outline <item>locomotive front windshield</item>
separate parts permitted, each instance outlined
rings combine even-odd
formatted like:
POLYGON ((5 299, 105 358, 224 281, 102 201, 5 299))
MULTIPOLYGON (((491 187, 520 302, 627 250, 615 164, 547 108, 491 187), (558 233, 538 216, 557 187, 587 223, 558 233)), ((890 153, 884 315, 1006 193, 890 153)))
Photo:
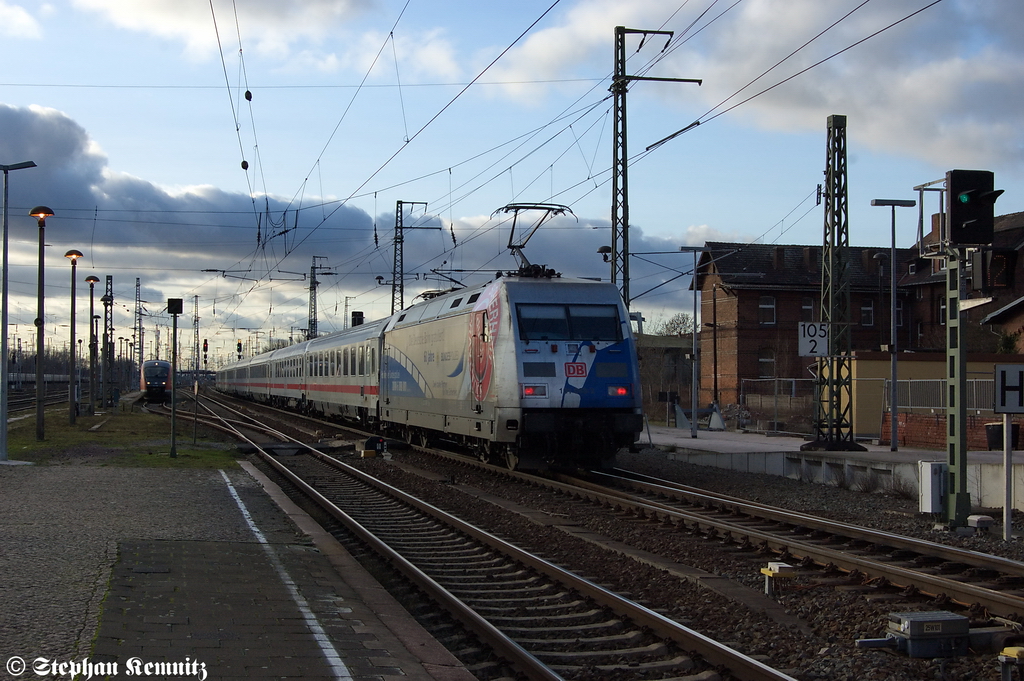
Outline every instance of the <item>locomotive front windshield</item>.
POLYGON ((169 374, 169 368, 165 366, 157 365, 145 367, 145 377, 148 382, 166 382, 169 374))
POLYGON ((527 341, 573 340, 578 341, 618 341, 622 339, 617 307, 612 305, 519 304, 517 308, 519 321, 520 339, 527 341))

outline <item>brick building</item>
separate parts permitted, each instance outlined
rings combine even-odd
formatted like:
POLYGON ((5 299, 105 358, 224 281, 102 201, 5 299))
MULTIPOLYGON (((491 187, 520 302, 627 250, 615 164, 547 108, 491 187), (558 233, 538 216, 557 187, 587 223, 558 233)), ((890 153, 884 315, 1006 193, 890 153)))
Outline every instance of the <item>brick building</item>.
MULTIPOLYGON (((798 323, 821 320, 822 246, 706 242, 698 266, 697 284, 700 288, 702 331, 699 342, 701 360, 700 403, 707 404, 716 401, 723 406, 739 403, 743 379, 813 379, 814 359, 798 355, 798 323)), ((921 258, 918 246, 896 250, 897 344, 901 352, 945 352, 945 262, 943 258, 921 258)), ((887 350, 890 331, 889 247, 853 247, 847 251, 851 297, 849 316, 853 351, 887 350)), ((971 353, 995 353, 1004 329, 996 323, 982 324, 984 318, 1016 301, 1016 305, 988 322, 1010 321, 1017 326, 1007 332, 1024 330, 1024 256, 1016 264, 1016 286, 993 292, 994 302, 970 310, 966 344, 971 353)), ((1024 212, 996 218, 994 246, 1018 251, 1024 248, 1024 212)), ((926 244, 939 241, 935 229, 921 241, 926 244)), ((981 292, 969 292, 971 297, 979 297, 981 292)), ((1024 333, 1019 344, 1024 350, 1024 333)))

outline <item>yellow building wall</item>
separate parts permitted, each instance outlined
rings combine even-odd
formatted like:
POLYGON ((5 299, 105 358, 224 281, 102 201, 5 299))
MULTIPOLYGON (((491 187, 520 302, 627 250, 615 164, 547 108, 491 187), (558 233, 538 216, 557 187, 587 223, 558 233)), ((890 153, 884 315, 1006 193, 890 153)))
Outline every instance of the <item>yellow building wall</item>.
MULTIPOLYGON (((877 438, 881 432, 882 420, 887 418, 887 412, 883 412, 884 404, 885 381, 891 376, 891 360, 888 353, 876 352, 856 352, 851 367, 853 410, 852 418, 855 438, 877 438)), ((943 353, 897 353, 897 380, 945 379, 946 375, 945 364, 947 356, 943 353)), ((1024 354, 986 354, 969 356, 967 363, 967 379, 984 379, 993 377, 995 364, 1024 364, 1024 354)))

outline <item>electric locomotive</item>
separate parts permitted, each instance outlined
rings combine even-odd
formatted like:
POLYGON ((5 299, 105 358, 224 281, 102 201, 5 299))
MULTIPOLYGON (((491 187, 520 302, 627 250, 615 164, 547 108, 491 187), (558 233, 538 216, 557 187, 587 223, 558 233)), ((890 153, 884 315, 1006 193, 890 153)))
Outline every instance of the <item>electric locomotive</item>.
POLYGON ((147 401, 156 402, 162 402, 169 399, 172 389, 171 363, 164 360, 148 360, 143 362, 141 372, 140 389, 143 393, 147 401))
POLYGON ((419 444, 447 441, 469 449, 483 459, 512 468, 535 468, 551 466, 611 466, 617 449, 632 445, 639 437, 643 424, 636 348, 621 295, 613 284, 559 277, 549 270, 534 267, 478 285, 437 295, 382 320, 244 360, 217 372, 217 387, 223 391, 302 410, 357 419, 387 435, 419 444))

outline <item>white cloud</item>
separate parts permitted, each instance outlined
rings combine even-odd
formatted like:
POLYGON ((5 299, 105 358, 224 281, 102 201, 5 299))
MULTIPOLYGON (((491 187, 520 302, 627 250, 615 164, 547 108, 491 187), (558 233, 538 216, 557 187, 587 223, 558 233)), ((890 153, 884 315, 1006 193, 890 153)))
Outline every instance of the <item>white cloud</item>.
POLYGON ((706 224, 700 225, 691 225, 686 228, 682 239, 682 243, 692 246, 701 246, 708 241, 746 243, 754 242, 758 237, 749 234, 745 234, 735 231, 725 231, 710 226, 706 224))
POLYGON ((40 25, 26 10, 19 6, 10 4, 0 1, 0 35, 36 39, 43 37, 40 25))
MULTIPOLYGON (((588 76, 612 74, 613 66, 614 29, 617 25, 651 27, 665 18, 664 5, 656 0, 636 0, 629 2, 618 0, 588 0, 576 3, 555 26, 533 30, 523 43, 517 46, 489 72, 488 79, 507 82, 506 93, 518 97, 525 91, 519 83, 570 77, 580 69, 585 69, 588 76)), ((529 90, 534 97, 537 91, 534 86, 529 90)))
MULTIPOLYGON (((277 54, 286 53, 292 45, 323 41, 345 21, 373 4, 373 0, 249 0, 238 5, 238 28, 236 33, 234 4, 216 1, 213 5, 221 40, 229 44, 237 44, 237 32, 241 32, 243 40, 253 40, 260 51, 277 54)), ((188 52, 196 52, 205 56, 217 50, 217 35, 209 3, 171 0, 72 0, 78 8, 104 15, 111 23, 124 28, 184 42, 188 52)))
MULTIPOLYGON (((824 2, 817 0, 746 0, 701 30, 721 9, 716 6, 698 23, 685 43, 665 56, 650 75, 704 79, 702 88, 663 89, 663 96, 691 109, 698 100, 717 113, 845 49, 851 48, 724 115, 753 128, 791 132, 822 131, 828 114, 848 115, 850 137, 876 150, 905 154, 943 167, 1021 162, 1024 132, 1019 125, 1019 112, 1024 106, 1024 46, 1018 38, 1024 31, 1024 5, 1016 1, 962 0, 938 4, 883 31, 924 6, 917 0, 896 0, 865 5, 827 31, 828 27, 860 4, 859 0, 824 2), (822 36, 759 80, 762 73, 823 31, 822 36), (859 45, 850 47, 878 31, 882 32, 859 45)), ((513 81, 608 75, 612 69, 613 26, 658 29, 670 14, 659 0, 581 0, 553 27, 534 32, 523 44, 514 49, 490 75, 513 81)), ((627 42, 630 74, 660 50, 662 43, 657 37, 634 59, 639 36, 627 42)), ((698 7, 687 7, 665 26, 679 36, 707 2, 698 7)), ((508 90, 521 94, 514 84, 508 90)))

